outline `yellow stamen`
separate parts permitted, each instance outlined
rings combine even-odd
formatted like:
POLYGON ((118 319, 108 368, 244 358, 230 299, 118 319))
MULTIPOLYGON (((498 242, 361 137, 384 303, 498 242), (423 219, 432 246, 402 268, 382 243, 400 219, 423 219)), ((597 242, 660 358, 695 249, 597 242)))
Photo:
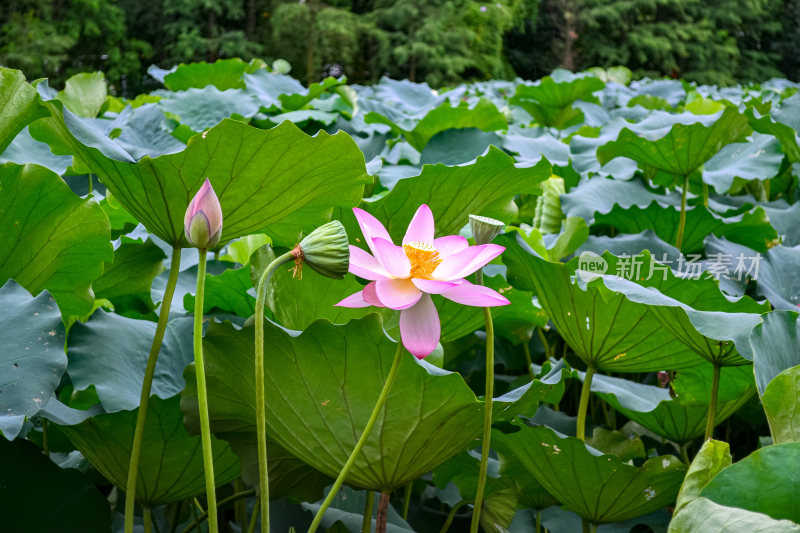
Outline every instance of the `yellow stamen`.
POLYGON ((411 264, 411 278, 431 279, 431 275, 436 268, 442 261, 439 257, 438 251, 431 245, 420 242, 413 242, 403 245, 403 249, 411 264))

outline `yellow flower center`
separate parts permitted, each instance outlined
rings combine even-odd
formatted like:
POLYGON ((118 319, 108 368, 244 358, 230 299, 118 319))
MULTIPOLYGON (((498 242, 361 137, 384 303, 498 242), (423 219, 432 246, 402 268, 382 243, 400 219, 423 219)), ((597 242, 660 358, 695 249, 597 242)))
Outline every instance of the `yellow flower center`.
POLYGON ((410 276, 414 278, 431 279, 431 275, 436 268, 442 261, 439 257, 438 251, 431 245, 420 242, 413 242, 403 245, 404 251, 411 264, 411 272, 410 276))

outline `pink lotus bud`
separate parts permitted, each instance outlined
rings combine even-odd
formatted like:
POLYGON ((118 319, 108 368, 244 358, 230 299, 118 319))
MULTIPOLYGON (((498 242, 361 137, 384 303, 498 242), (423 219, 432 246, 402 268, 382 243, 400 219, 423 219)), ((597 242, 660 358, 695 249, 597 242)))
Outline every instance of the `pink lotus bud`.
POLYGON ((221 205, 207 177, 200 189, 194 197, 187 208, 184 220, 185 235, 190 245, 202 249, 211 249, 220 241, 223 219, 221 205))

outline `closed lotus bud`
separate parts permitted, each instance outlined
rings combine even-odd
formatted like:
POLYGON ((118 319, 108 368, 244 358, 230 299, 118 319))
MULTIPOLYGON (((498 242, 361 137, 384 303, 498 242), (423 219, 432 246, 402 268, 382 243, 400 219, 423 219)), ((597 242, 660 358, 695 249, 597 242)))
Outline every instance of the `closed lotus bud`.
POLYGON ((487 217, 473 215, 469 215, 471 229, 473 234, 476 244, 481 245, 490 243, 498 234, 504 230, 505 226, 503 222, 487 217))
POLYGON ((295 275, 301 275, 301 268, 304 263, 317 272, 327 277, 335 279, 343 279, 349 268, 349 248, 347 235, 344 226, 338 221, 331 221, 313 231, 296 246, 292 252, 295 259, 295 275))
POLYGON ((190 245, 202 249, 210 249, 217 245, 220 241, 223 219, 221 205, 207 177, 200 189, 194 197, 187 208, 184 220, 185 236, 190 245))

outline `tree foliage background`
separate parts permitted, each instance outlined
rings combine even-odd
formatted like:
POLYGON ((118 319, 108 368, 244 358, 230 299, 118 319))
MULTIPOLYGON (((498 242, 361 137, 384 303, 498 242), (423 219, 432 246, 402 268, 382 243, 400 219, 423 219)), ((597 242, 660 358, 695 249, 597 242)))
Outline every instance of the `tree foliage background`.
POLYGON ((351 83, 371 83, 386 75, 441 86, 466 80, 521 77, 537 79, 559 66, 574 69, 627 65, 638 76, 674 76, 701 83, 725 84, 763 80, 777 76, 797 80, 800 73, 800 0, 502 0, 481 2, 470 0, 113 0, 5 0, 0 7, 0 64, 23 70, 30 78, 49 77, 54 86, 79 71, 103 70, 116 94, 130 95, 148 89, 147 65, 154 64, 167 68, 177 63, 231 57, 289 60, 294 76, 311 83, 326 75, 346 74, 351 83))

